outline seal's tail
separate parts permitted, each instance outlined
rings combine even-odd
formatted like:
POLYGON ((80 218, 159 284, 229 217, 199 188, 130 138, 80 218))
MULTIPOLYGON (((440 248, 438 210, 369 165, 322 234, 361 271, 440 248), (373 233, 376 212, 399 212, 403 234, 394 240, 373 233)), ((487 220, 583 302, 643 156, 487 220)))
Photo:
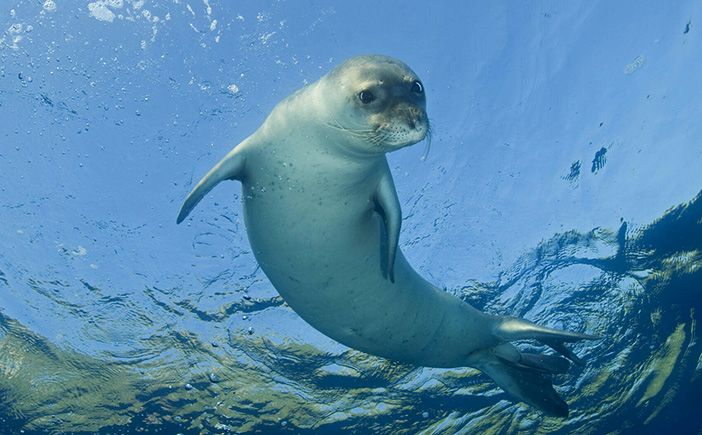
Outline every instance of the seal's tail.
POLYGON ((475 366, 489 376, 505 391, 520 400, 541 410, 550 416, 568 417, 568 405, 553 388, 551 378, 553 374, 565 373, 568 369, 571 361, 579 365, 584 364, 564 343, 586 339, 590 340, 599 338, 594 336, 546 328, 518 318, 507 317, 499 320, 493 334, 503 342, 518 340, 533 339, 545 344, 564 356, 527 353, 521 352, 512 344, 504 343, 492 348, 484 349, 475 353, 475 366))

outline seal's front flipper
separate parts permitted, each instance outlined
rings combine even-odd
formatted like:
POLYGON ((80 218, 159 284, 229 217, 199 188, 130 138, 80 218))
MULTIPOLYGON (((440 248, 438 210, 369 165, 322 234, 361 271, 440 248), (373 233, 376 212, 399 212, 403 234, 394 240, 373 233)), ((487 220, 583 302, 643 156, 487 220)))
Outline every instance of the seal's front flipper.
POLYGON ((386 170, 378 184, 374 196, 374 200, 376 205, 376 209, 383 219, 386 251, 383 274, 387 277, 394 283, 394 264, 396 256, 402 219, 401 208, 392 177, 389 170, 386 170))
POLYGON ((574 354, 571 350, 566 347, 565 343, 583 340, 594 340, 599 339, 599 337, 591 335, 553 329, 541 326, 525 320, 514 317, 504 317, 499 319, 494 331, 495 336, 503 341, 510 341, 531 339, 536 340, 548 346, 557 352, 579 365, 583 365, 583 361, 574 354))
POLYGON ((506 392, 521 401, 538 409, 551 416, 568 417, 568 405, 553 388, 551 380, 551 374, 562 373, 568 369, 569 364, 566 359, 552 355, 541 355, 522 353, 511 344, 508 343, 476 352, 472 355, 474 359, 473 365, 491 378, 506 392))
POLYGON ((177 224, 181 223, 204 196, 216 185, 221 181, 234 179, 241 180, 243 176, 245 161, 241 151, 241 144, 231 151, 216 165, 207 174, 196 186, 190 193, 185 200, 181 208, 177 220, 177 224))

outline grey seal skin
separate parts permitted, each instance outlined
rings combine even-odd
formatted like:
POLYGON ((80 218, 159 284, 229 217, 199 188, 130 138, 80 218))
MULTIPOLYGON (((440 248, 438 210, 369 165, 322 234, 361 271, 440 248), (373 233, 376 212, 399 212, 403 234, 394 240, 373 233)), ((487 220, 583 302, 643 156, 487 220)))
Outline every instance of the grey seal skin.
POLYGON ((518 318, 488 315, 426 281, 410 266, 398 246, 402 214, 385 154, 422 141, 429 131, 424 86, 415 73, 400 60, 378 55, 351 58, 317 81, 292 94, 275 107, 260 128, 233 149, 197 184, 182 206, 176 222, 181 223, 204 196, 223 179, 241 181, 247 235, 258 263, 276 289, 295 312, 320 332, 352 348, 389 359, 429 367, 474 367, 485 373, 512 396, 553 416, 568 416, 568 406, 553 389, 549 376, 567 371, 570 361, 581 362, 564 344, 594 336, 546 328, 518 318), (520 352, 510 341, 536 339, 564 356, 520 352))

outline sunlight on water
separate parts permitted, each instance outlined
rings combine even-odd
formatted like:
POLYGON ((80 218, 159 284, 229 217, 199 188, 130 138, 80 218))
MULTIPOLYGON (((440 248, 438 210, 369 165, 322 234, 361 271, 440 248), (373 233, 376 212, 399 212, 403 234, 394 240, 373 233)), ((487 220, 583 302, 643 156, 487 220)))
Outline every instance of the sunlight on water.
POLYGON ((294 2, 228 4, 206 1, 83 0, 75 2, 12 0, 0 14, 0 423, 3 432, 205 433, 244 432, 334 433, 344 430, 361 433, 664 432, 673 425, 683 433, 696 433, 702 426, 697 408, 702 390, 702 350, 697 322, 702 304, 702 149, 696 141, 702 135, 700 74, 699 1, 662 6, 546 3, 534 5, 373 4, 299 6, 294 2), (426 84, 433 140, 389 156, 403 211, 401 246, 411 263, 429 280, 486 312, 519 316, 548 326, 597 334, 602 339, 574 346, 585 365, 555 378, 556 389, 571 406, 569 419, 552 418, 514 401, 475 368, 431 369, 395 363, 344 347, 312 329, 285 304, 255 262, 244 228, 240 188, 232 183, 213 192, 187 223, 176 228, 177 207, 200 175, 261 123, 277 101, 323 74, 349 56, 368 52, 386 52, 411 64, 426 84))

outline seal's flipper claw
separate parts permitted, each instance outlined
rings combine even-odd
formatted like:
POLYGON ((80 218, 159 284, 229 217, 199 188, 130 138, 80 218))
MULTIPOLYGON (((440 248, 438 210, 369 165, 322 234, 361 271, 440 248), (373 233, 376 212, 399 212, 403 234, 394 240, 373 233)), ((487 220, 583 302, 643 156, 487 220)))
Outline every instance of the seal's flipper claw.
POLYGON ((563 342, 553 338, 539 338, 538 341, 549 347, 562 355, 570 360, 574 363, 579 366, 584 366, 584 361, 576 355, 569 349, 566 346, 563 342))
POLYGON ((380 180, 376 189, 374 196, 374 200, 376 205, 376 209, 381 215, 383 219, 385 234, 386 255, 383 272, 384 276, 394 283, 394 264, 398 247, 399 237, 402 218, 401 208, 392 177, 388 168, 380 180))
POLYGON ((530 353, 521 352, 521 357, 519 363, 520 366, 534 370, 552 374, 562 374, 567 372, 570 366, 570 362, 568 359, 553 355, 530 353))
POLYGON ((181 223, 195 207, 204 196, 221 181, 229 179, 235 179, 239 180, 243 177, 244 159, 241 152, 241 144, 230 152, 216 165, 207 173, 186 198, 181 208, 177 218, 177 224, 181 223))

